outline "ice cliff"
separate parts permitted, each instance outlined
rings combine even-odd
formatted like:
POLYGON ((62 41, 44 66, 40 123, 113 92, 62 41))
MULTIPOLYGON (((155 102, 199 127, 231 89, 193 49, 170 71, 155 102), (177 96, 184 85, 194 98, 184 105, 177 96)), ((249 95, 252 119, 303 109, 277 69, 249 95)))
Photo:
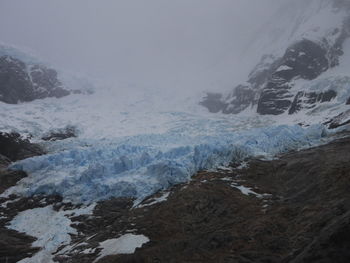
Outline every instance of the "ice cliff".
POLYGON ((140 200, 161 189, 167 188, 175 184, 188 181, 195 172, 205 169, 214 169, 249 156, 263 156, 267 157, 290 150, 312 145, 319 142, 326 133, 322 126, 316 125, 305 129, 297 125, 253 129, 245 132, 223 132, 215 135, 189 136, 176 132, 169 132, 162 134, 132 136, 115 142, 110 141, 89 146, 83 145, 55 153, 23 160, 13 164, 10 168, 16 170, 24 170, 30 175, 18 183, 18 185, 8 190, 5 195, 13 193, 26 195, 39 194, 61 194, 66 200, 88 203, 112 197, 132 197, 140 200))

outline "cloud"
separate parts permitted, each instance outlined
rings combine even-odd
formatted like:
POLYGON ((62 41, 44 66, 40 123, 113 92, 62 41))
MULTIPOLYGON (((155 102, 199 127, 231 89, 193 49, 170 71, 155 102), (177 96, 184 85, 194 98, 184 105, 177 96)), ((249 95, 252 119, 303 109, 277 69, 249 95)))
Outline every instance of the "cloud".
POLYGON ((197 90, 230 86, 240 77, 245 69, 242 69, 239 55, 251 36, 275 9, 278 0, 138 0, 62 0, 58 1, 36 0, 27 1, 15 0, 2 0, 0 4, 0 29, 2 41, 28 47, 34 50, 48 61, 59 67, 122 83, 133 83, 146 86, 158 86, 164 88, 191 88, 197 90))

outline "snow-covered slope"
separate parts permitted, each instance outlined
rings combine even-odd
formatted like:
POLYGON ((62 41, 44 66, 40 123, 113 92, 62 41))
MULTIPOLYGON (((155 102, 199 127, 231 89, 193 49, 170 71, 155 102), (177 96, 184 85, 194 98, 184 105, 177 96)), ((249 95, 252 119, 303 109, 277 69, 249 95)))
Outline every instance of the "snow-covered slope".
POLYGON ((53 97, 60 98, 68 95, 71 93, 80 93, 88 88, 86 82, 81 85, 77 85, 75 78, 69 77, 65 74, 60 74, 48 64, 43 62, 39 59, 29 53, 24 52, 16 48, 6 45, 0 43, 0 101, 11 104, 16 104, 22 102, 26 102, 49 97, 53 97))
POLYGON ((263 23, 260 29, 251 40, 251 44, 247 46, 247 52, 254 52, 258 50, 257 55, 271 54, 275 57, 281 57, 288 46, 303 39, 307 39, 317 42, 323 42, 325 38, 332 46, 341 32, 340 30, 343 25, 344 19, 348 16, 349 4, 347 0, 289 0, 285 0, 277 11, 275 15, 270 18, 266 23, 263 23))

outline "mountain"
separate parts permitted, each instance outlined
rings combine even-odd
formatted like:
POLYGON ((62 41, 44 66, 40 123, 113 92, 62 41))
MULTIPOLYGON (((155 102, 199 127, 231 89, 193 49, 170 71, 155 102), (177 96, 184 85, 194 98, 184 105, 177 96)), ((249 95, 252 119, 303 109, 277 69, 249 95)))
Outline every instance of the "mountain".
POLYGON ((62 83, 59 79, 57 71, 47 67, 43 64, 34 60, 29 56, 24 53, 12 48, 6 46, 0 45, 0 101, 11 104, 15 104, 21 102, 26 102, 49 97, 53 97, 60 98, 69 95, 71 92, 62 83))
POLYGON ((350 2, 343 0, 315 0, 305 1, 298 0, 294 1, 287 1, 254 38, 249 48, 253 53, 257 50, 263 53, 262 58, 249 75, 246 82, 236 87, 228 94, 208 93, 201 103, 213 113, 221 112, 227 114, 238 114, 248 109, 260 115, 291 115, 301 113, 311 116, 322 111, 328 110, 329 117, 333 117, 345 111, 350 100, 349 84, 350 80, 345 64, 349 61, 350 53, 349 39, 350 33, 350 2))
POLYGON ((349 262, 350 240, 350 147, 349 130, 350 116, 350 44, 349 40, 350 4, 343 0, 282 0, 283 6, 252 39, 246 55, 252 58, 261 52, 262 58, 247 77, 247 81, 226 94, 210 93, 201 103, 212 112, 225 114, 213 114, 200 105, 198 96, 187 97, 179 91, 119 84, 101 85, 90 97, 77 94, 54 99, 56 89, 67 91, 66 83, 75 88, 89 86, 87 82, 76 79, 67 81, 56 71, 26 54, 10 48, 0 48, 0 78, 6 85, 0 86, 5 102, 0 102, 0 237, 0 262, 14 263, 61 262, 70 263, 91 262, 349 262), (8 104, 26 100, 36 100, 29 103, 8 104))

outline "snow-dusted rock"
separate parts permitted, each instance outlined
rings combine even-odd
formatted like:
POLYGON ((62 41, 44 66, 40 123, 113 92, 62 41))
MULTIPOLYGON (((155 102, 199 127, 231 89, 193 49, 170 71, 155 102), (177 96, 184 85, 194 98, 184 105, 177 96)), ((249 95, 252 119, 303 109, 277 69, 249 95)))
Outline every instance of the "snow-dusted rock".
MULTIPOLYGON (((237 114, 251 107, 260 115, 278 115, 286 113, 294 114, 301 110, 313 108, 319 103, 328 102, 338 96, 334 90, 330 90, 323 92, 317 90, 310 92, 308 86, 304 84, 304 89, 297 92, 294 83, 298 80, 311 81, 339 66, 340 58, 346 53, 350 53, 349 47, 343 47, 350 34, 350 10, 348 1, 338 0, 314 0, 306 1, 296 0, 294 1, 286 1, 286 3, 263 29, 261 34, 257 34, 253 42, 254 46, 249 50, 261 50, 266 53, 258 64, 252 71, 248 77, 247 83, 238 86, 225 95, 208 96, 200 103, 212 112, 220 112, 237 114)), ((331 74, 337 75, 337 71, 331 74)))
POLYGON ((2 56, 0 59, 0 100, 6 103, 15 104, 19 102, 24 102, 49 97, 54 97, 59 98, 70 94, 70 92, 64 88, 62 84, 57 77, 57 72, 42 65, 33 65, 25 63, 19 59, 9 56, 2 56))

